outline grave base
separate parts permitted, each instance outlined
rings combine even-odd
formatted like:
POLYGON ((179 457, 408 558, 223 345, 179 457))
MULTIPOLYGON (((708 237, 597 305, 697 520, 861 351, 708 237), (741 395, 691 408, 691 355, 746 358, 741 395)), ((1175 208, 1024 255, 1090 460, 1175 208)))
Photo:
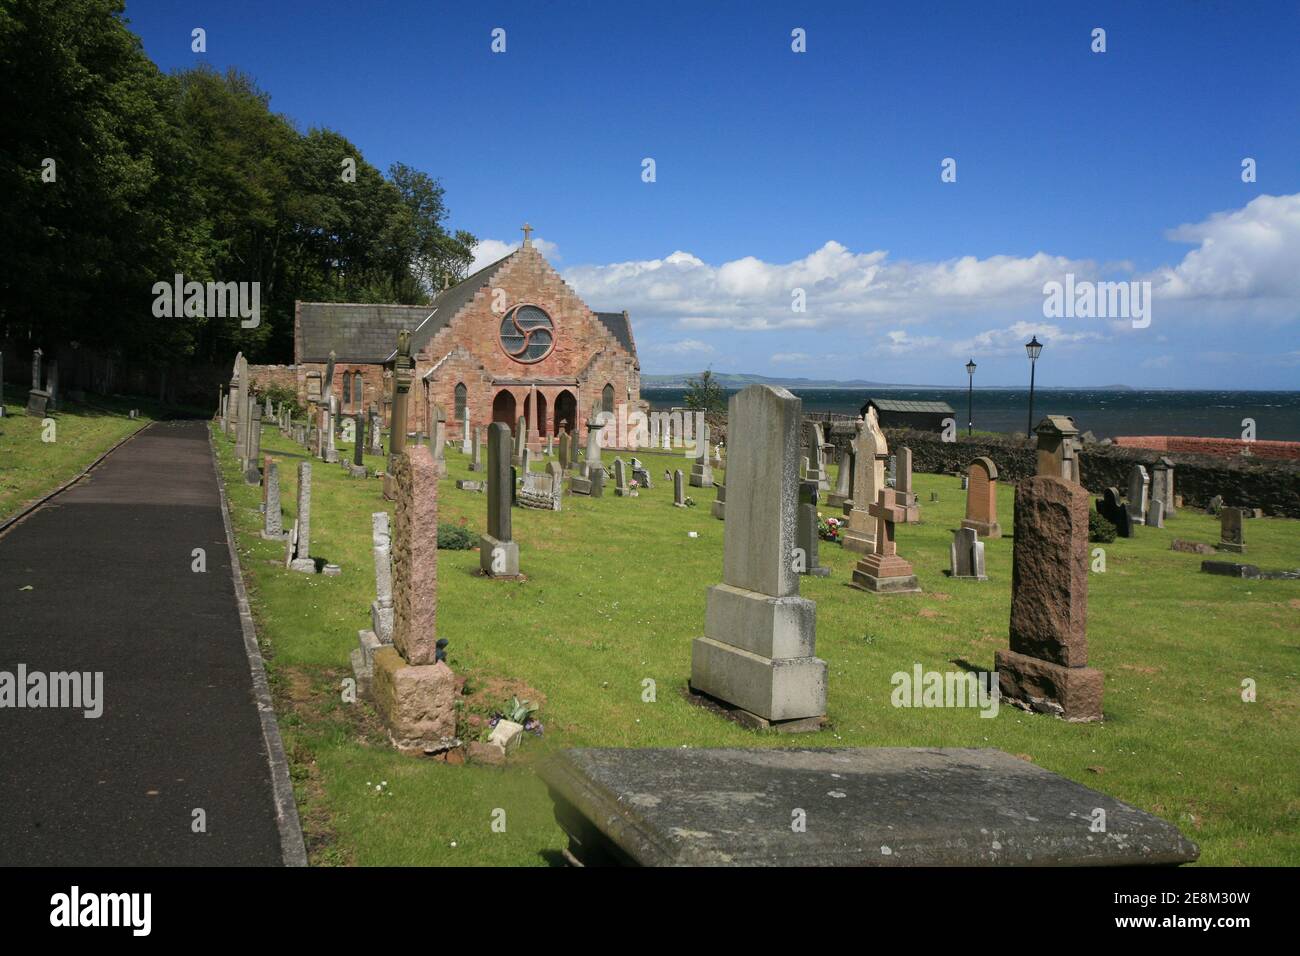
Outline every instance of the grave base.
POLYGON ((1246 549, 1245 545, 1223 542, 1221 542, 1215 545, 1216 550, 1224 552, 1240 554, 1246 553, 1246 549))
MULTIPOLYGON (((874 531, 866 531, 850 526, 844 529, 841 541, 843 548, 856 553, 869 555, 875 552, 875 538, 874 531)), ((874 518, 867 518, 873 528, 875 523, 874 518)))
POLYGON ((749 729, 760 730, 774 730, 780 733, 807 733, 818 732, 825 728, 829 722, 826 715, 780 721, 772 721, 732 704, 696 689, 688 683, 687 690, 687 698, 689 702, 709 710, 735 722, 749 729))
POLYGON ((912 573, 912 565, 896 556, 887 556, 872 554, 858 561, 853 571, 851 585, 860 590, 885 594, 917 593, 921 591, 916 575, 912 573))
POLYGON ((368 471, 365 465, 358 465, 348 461, 345 465, 345 469, 348 475, 353 478, 363 479, 368 477, 368 471))
POLYGON ((283 530, 279 532, 270 533, 264 530, 260 532, 260 536, 265 540, 278 541, 284 541, 288 536, 288 532, 283 530))
POLYGON ((692 641, 691 688, 772 722, 776 722, 824 716, 826 711, 827 663, 817 657, 768 658, 707 637, 699 637, 692 641))
POLYGON ((560 826, 569 838, 566 857, 581 865, 672 866, 1098 866, 1175 865, 1196 861, 1200 850, 1175 827, 1160 818, 998 750, 931 748, 763 748, 759 749, 583 749, 562 751, 541 768, 560 826), (790 809, 798 807, 817 825, 792 834, 790 809), (1087 823, 1098 809, 1105 811, 1107 833, 1093 833, 1087 823))
POLYGON ((591 496, 592 483, 589 479, 575 476, 570 479, 570 493, 578 495, 591 496))
POLYGON ((1103 672, 1094 668, 1082 667, 1069 667, 1008 650, 998 650, 995 655, 995 667, 998 673, 1001 697, 1005 701, 1030 712, 1051 714, 1071 722, 1089 722, 1102 720, 1103 672))
POLYGON ((388 729, 390 740, 399 752, 410 754, 438 753, 461 745, 455 735, 456 721, 455 705, 460 683, 447 665, 441 662, 430 665, 409 665, 394 647, 386 646, 374 652, 371 688, 375 708, 388 729))
POLYGON ((296 571, 304 573, 316 573, 316 563, 314 559, 310 558, 296 558, 290 564, 290 569, 296 571))
POLYGON ((483 574, 495 578, 519 579, 520 575, 519 566, 519 547, 516 541, 501 541, 489 535, 482 535, 479 542, 480 560, 480 568, 483 574))

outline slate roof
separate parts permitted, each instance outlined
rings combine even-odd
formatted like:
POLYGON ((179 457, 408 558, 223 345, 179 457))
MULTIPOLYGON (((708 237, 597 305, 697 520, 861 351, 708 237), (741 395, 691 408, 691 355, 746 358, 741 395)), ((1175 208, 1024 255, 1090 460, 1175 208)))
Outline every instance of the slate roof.
POLYGON ((298 302, 298 353, 295 359, 302 363, 325 363, 332 349, 340 363, 382 364, 395 349, 398 332, 403 329, 414 329, 422 323, 432 310, 430 305, 400 305, 298 302))
POLYGON ((616 340, 633 358, 637 357, 634 341, 632 337, 629 320, 626 314, 622 312, 594 312, 597 317, 613 335, 616 340))
POLYGON ((917 401, 869 398, 863 409, 870 405, 874 405, 878 411, 933 414, 954 414, 954 410, 948 403, 939 401, 917 401))

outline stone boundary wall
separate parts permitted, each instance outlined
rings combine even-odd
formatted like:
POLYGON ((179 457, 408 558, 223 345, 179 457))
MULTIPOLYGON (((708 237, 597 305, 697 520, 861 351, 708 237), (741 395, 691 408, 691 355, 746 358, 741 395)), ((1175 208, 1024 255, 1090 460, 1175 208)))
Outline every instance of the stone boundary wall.
POLYGON ((298 367, 293 365, 249 365, 250 376, 256 389, 263 389, 270 386, 280 385, 291 389, 297 394, 298 390, 298 367))
POLYGON ((1122 436, 1114 439, 1115 445, 1168 453, 1174 452, 1205 455, 1223 458, 1234 458, 1248 455, 1258 458, 1280 460, 1300 460, 1300 442, 1258 440, 1249 442, 1238 439, 1210 438, 1175 436, 1122 436))

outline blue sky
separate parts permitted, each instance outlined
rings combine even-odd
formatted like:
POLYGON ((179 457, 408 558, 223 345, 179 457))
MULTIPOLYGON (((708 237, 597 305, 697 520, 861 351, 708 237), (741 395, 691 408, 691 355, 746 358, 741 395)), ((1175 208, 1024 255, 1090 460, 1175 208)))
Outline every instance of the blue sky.
POLYGON ((972 354, 984 384, 1023 384, 1029 334, 1047 342, 1038 371, 1041 384, 1296 388, 1300 373, 1300 3, 1065 3, 677 3, 185 2, 127 2, 127 18, 161 68, 238 66, 271 94, 273 107, 302 125, 337 128, 382 169, 398 159, 442 179, 454 225, 480 236, 484 260, 503 253, 527 218, 549 257, 594 309, 630 309, 644 372, 699 370, 961 385, 972 354), (1128 317, 1045 317, 1043 285, 1070 273, 1079 281, 1150 281, 1154 295, 1146 327, 1128 317), (207 54, 189 50, 193 27, 207 30, 207 54), (492 29, 506 30, 506 53, 491 52, 492 29), (807 53, 791 51, 794 28, 806 30, 807 53), (956 160, 956 182, 940 181, 945 158, 956 160), (1246 156, 1257 163, 1256 183, 1241 181, 1246 156), (1106 30, 1106 52, 1090 50, 1097 26, 1106 30), (646 157, 655 160, 655 182, 641 181, 646 157), (806 309, 791 308, 801 288, 806 309))

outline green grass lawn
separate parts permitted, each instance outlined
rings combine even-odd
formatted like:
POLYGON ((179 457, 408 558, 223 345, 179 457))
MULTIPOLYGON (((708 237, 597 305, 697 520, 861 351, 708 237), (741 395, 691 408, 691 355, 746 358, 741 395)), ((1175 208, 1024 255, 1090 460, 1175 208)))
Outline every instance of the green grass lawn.
MULTIPOLYGON (((974 709, 895 709, 890 676, 919 662, 928 670, 956 670, 960 661, 991 670, 995 649, 1007 646, 1012 541, 987 541, 988 583, 947 579, 950 536, 964 514, 964 496, 955 477, 915 475, 923 523, 899 527, 899 553, 915 564, 923 595, 873 596, 846 586, 857 555, 823 543, 820 560, 834 570, 829 578, 804 578, 802 594, 817 603, 817 653, 829 663, 829 730, 795 737, 749 731, 689 703, 683 695, 690 671, 690 640, 703 632, 705 588, 720 581, 724 524, 710 516, 711 489, 688 489, 700 506, 675 509, 665 468, 690 469, 681 455, 642 453, 655 485, 636 499, 565 497, 562 513, 514 510, 525 583, 479 578, 476 551, 439 553, 438 620, 454 671, 468 676, 478 701, 541 695, 545 737, 529 737, 507 770, 403 757, 391 750, 368 704, 343 704, 339 690, 374 592, 369 514, 387 507, 379 480, 350 480, 337 465, 313 464, 312 551, 344 568, 340 577, 307 576, 283 569, 283 546, 258 538, 260 490, 239 480, 229 440, 216 441, 231 497, 243 568, 271 675, 313 864, 544 865, 555 863, 564 841, 533 767, 550 750, 563 747, 874 746, 996 747, 1173 821, 1202 847, 1202 864, 1300 865, 1300 681, 1300 582, 1235 580, 1199 573, 1200 557, 1168 550, 1174 536, 1212 543, 1218 539, 1218 519, 1185 509, 1162 530, 1140 528, 1135 538, 1104 545, 1106 570, 1089 576, 1090 663, 1106 672, 1104 723, 1079 726, 1005 706, 990 720, 974 709), (1240 699, 1244 678, 1257 682, 1257 703, 1240 699), (492 832, 492 814, 506 810, 506 833, 492 832), (647 677, 658 686, 654 703, 641 699, 647 677)), ((1265 567, 1300 567, 1300 521, 1249 520, 1247 560, 1265 567)), ((454 479, 472 477, 465 457, 448 448, 449 475, 440 485, 440 520, 484 529, 486 496, 455 490, 454 479)), ((267 427, 262 450, 279 455, 287 523, 291 523, 299 447, 267 427)), ((1011 531, 1012 487, 1000 488, 1000 520, 1011 531)))
POLYGON ((123 399, 95 396, 88 404, 61 401, 60 409, 49 416, 54 422, 53 441, 43 441, 43 420, 25 415, 27 393, 7 388, 5 392, 6 416, 0 420, 0 521, 17 512, 27 503, 43 496, 82 471, 93 461, 122 439, 148 424, 152 420, 150 407, 123 399), (141 418, 129 419, 129 409, 139 407, 141 418))

